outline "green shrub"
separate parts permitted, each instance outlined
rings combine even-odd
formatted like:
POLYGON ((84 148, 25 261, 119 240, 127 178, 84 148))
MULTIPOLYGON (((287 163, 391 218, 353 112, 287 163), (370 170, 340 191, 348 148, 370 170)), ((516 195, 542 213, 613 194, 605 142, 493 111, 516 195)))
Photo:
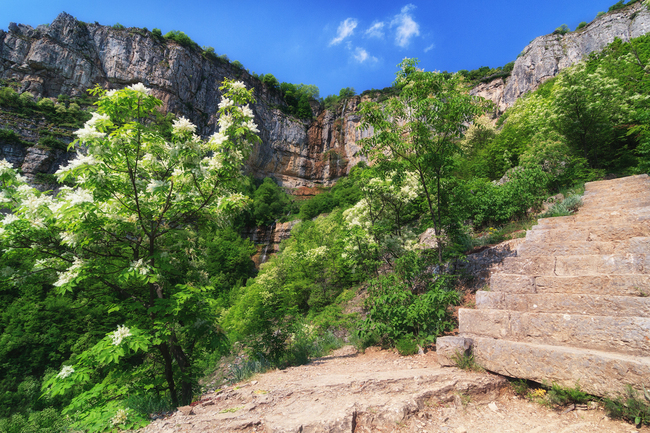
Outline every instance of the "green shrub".
POLYGON ((356 95, 356 92, 354 88, 348 87, 346 87, 341 89, 338 96, 342 99, 352 97, 356 95))
POLYGON ((231 62, 232 66, 234 66, 236 68, 241 70, 244 69, 244 65, 240 62, 237 60, 233 60, 235 61, 231 62))
POLYGON ((272 364, 266 360, 264 356, 260 354, 256 356, 250 356, 246 355, 240 358, 235 362, 231 364, 228 370, 228 378, 231 383, 235 383, 240 382, 256 374, 264 373, 265 372, 272 368, 272 364))
POLYGON ((623 9, 626 5, 624 0, 621 0, 609 7, 608 12, 610 12, 618 10, 623 9))
POLYGON ((203 50, 202 55, 206 58, 208 58, 212 60, 217 60, 217 55, 214 48, 210 46, 203 46, 202 48, 203 50))
POLYGON ((614 398, 604 398, 604 404, 607 415, 613 418, 623 419, 632 422, 639 427, 641 424, 650 425, 650 396, 645 388, 643 396, 639 396, 637 391, 628 384, 625 396, 621 396, 614 398))
POLYGON ((51 135, 44 135, 39 138, 38 143, 39 145, 53 149, 58 149, 62 150, 67 151, 68 145, 64 142, 55 138, 51 135))
POLYGON ((16 106, 19 102, 18 101, 19 94, 10 86, 0 88, 0 105, 12 107, 16 106))
POLYGON ((570 32, 571 31, 569 27, 565 24, 562 24, 560 27, 556 28, 553 34, 556 34, 563 35, 570 32))
POLYGON ((118 22, 112 26, 113 29, 118 30, 123 30, 127 28, 118 22))
POLYGON ((575 213, 582 204, 582 197, 576 194, 574 194, 567 197, 560 202, 554 203, 549 210, 540 216, 543 218, 563 216, 567 216, 575 213))
POLYGON ((576 29, 577 30, 579 30, 587 26, 587 23, 583 21, 584 22, 580 22, 576 29))
POLYGON ((0 433, 61 433, 69 431, 69 423, 67 419, 54 409, 50 408, 37 412, 33 412, 26 416, 19 414, 13 414, 10 418, 0 419, 0 433))
POLYGON ((456 367, 464 370, 475 371, 485 371, 482 367, 476 363, 473 353, 468 353, 470 354, 457 352, 451 357, 456 367))
POLYGON ((594 397, 582 391, 578 383, 572 388, 563 387, 557 384, 553 383, 549 389, 548 389, 546 398, 549 403, 554 406, 563 406, 569 404, 582 404, 594 399, 594 397))
POLYGON ((418 353, 418 346, 417 342, 413 338, 411 335, 400 338, 396 343, 395 346, 397 350, 400 355, 405 356, 413 355, 418 353))
POLYGON ((510 383, 515 393, 516 394, 521 397, 526 397, 528 394, 530 387, 530 386, 528 381, 524 379, 515 379, 510 382, 510 383))
POLYGON ((19 144, 24 143, 23 141, 17 133, 12 130, 0 128, 0 141, 3 141, 8 143, 12 143, 19 144))
POLYGON ((368 312, 365 320, 360 323, 358 333, 362 340, 373 334, 378 336, 383 347, 393 346, 404 337, 412 337, 424 346, 433 341, 444 332, 453 328, 454 323, 448 310, 449 306, 458 302, 460 295, 449 287, 449 280, 441 276, 422 293, 418 294, 413 293, 406 282, 402 281, 394 274, 389 274, 378 278, 370 282, 368 288, 368 296, 365 302, 365 307, 368 312))
POLYGON ((601 11, 597 13, 596 18, 598 18, 606 14, 604 13, 606 12, 601 11))
POLYGON ((269 87, 274 89, 278 89, 280 88, 280 84, 279 82, 273 74, 265 74, 260 76, 263 83, 265 84, 269 87))
POLYGON ((253 202, 249 212, 247 225, 267 226, 282 217, 297 211, 297 207, 290 196, 270 178, 265 178, 262 183, 252 194, 253 202))
POLYGON ((33 95, 29 92, 24 92, 20 94, 19 99, 20 104, 24 106, 32 106, 35 104, 35 100, 33 95))
POLYGON ((55 109, 55 105, 53 101, 51 99, 47 98, 43 98, 38 101, 37 105, 39 109, 44 111, 46 112, 50 112, 54 110, 55 109))
POLYGON ((200 47, 187 35, 183 32, 178 30, 172 30, 164 35, 164 38, 168 40, 172 40, 185 47, 193 49, 200 49, 200 47))

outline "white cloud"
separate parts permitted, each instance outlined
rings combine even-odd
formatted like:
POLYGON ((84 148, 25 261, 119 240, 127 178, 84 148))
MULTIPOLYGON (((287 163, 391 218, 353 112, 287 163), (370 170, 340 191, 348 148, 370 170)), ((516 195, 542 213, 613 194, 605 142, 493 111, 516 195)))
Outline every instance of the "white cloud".
POLYGON ((424 49, 424 53, 426 53, 434 48, 435 48, 435 44, 432 44, 430 45, 424 49))
POLYGON ((375 22, 372 26, 365 31, 365 36, 368 37, 373 37, 380 38, 380 39, 384 37, 384 31, 385 23, 383 22, 375 22))
POLYGON ((391 27, 397 26, 396 37, 395 44, 401 47, 407 47, 409 44, 412 37, 420 35, 419 24, 414 21, 413 18, 409 12, 416 7, 412 4, 408 4, 401 9, 401 13, 395 16, 391 22, 391 27))
POLYGON ((341 42, 346 38, 352 35, 354 31, 358 24, 357 20, 353 18, 347 18, 346 20, 342 21, 337 30, 337 36, 330 41, 330 46, 339 44, 341 42))
POLYGON ((368 62, 372 62, 373 63, 378 61, 379 60, 375 57, 370 55, 365 49, 358 47, 357 47, 353 55, 355 59, 356 60, 360 63, 368 62))

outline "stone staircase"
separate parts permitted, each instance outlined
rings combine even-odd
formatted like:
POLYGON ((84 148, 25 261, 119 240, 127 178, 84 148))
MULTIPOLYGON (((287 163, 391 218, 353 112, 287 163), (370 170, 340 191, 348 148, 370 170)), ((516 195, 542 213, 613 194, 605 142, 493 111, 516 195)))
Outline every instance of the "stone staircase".
POLYGON ((507 257, 491 276, 490 291, 479 291, 476 295, 476 309, 461 309, 459 313, 459 329, 461 336, 472 340, 474 359, 486 369, 508 376, 572 387, 578 384, 582 390, 595 395, 612 395, 624 392, 626 383, 638 389, 650 387, 650 179, 646 174, 607 181, 591 182, 586 185, 582 208, 573 216, 540 219, 538 225, 528 232, 515 257, 507 257))

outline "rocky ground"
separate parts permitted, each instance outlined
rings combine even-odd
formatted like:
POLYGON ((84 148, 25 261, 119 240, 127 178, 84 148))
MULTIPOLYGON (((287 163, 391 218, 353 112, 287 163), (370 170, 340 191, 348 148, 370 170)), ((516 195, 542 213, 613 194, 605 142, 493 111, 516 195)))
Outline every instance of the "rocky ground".
POLYGON ((308 365, 265 373, 231 387, 204 395, 198 403, 180 409, 170 417, 153 422, 141 433, 202 432, 439 432, 613 432, 650 432, 647 428, 638 430, 628 423, 609 419, 600 407, 553 410, 517 397, 505 378, 487 373, 468 372, 454 368, 441 368, 434 352, 404 358, 393 351, 370 349, 361 355, 351 346, 346 346, 327 357, 316 359, 308 365))

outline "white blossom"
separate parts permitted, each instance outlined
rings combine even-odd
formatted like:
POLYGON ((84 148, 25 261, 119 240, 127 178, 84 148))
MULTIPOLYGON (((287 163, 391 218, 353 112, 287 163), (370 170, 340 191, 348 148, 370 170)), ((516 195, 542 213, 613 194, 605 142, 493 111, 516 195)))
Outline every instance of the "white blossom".
POLYGON ((32 213, 39 209, 41 205, 45 204, 49 204, 50 200, 48 196, 42 195, 38 197, 36 195, 32 195, 27 197, 23 201, 23 206, 26 207, 29 212, 32 213))
POLYGON ((246 123, 246 127, 248 128, 250 132, 255 133, 259 133, 259 129, 257 128, 257 124, 251 119, 246 123))
POLYGON ((60 372, 58 373, 57 378, 62 379, 64 379, 70 376, 75 371, 73 367, 71 366, 64 366, 60 372))
POLYGON ((114 426, 119 425, 125 424, 127 420, 128 416, 128 409, 119 409, 116 413, 116 414, 112 419, 111 417, 111 422, 114 426))
POLYGON ((233 90, 241 89, 245 89, 246 88, 245 84, 241 81, 238 81, 230 83, 230 88, 233 90))
POLYGON ((84 264, 82 260, 76 257, 73 264, 67 271, 58 273, 58 280, 54 284, 55 287, 60 287, 69 284, 72 280, 78 276, 83 265, 84 264))
POLYGON ((148 193, 149 192, 152 193, 157 189, 164 187, 166 184, 166 182, 161 180, 151 180, 146 189, 148 193))
POLYGON ((222 162, 219 156, 217 155, 212 156, 214 157, 208 158, 204 158, 204 162, 208 163, 206 165, 209 170, 214 170, 212 171, 220 170, 222 167, 222 162))
POLYGON ((93 203, 93 197, 92 193, 83 189, 79 188, 66 196, 66 200, 68 201, 70 205, 74 206, 83 203, 88 202, 93 203))
POLYGON ((115 95, 117 91, 117 89, 111 89, 113 90, 109 90, 105 93, 105 97, 107 97, 109 98, 115 95))
POLYGON ((86 155, 78 154, 77 158, 71 161, 67 166, 59 168, 55 174, 60 177, 64 173, 77 168, 84 165, 94 165, 98 162, 93 155, 86 155))
POLYGON ((224 109, 230 107, 234 105, 234 103, 231 99, 227 98, 224 97, 220 103, 218 104, 219 108, 220 109, 224 109))
POLYGON ((241 107, 241 111, 243 115, 244 116, 248 118, 253 118, 254 116, 253 112, 248 104, 245 106, 241 107))
POLYGON ((40 259, 36 260, 33 266, 33 269, 36 270, 40 270, 45 268, 48 267, 49 263, 49 259, 40 259))
POLYGON ((148 88, 141 83, 137 83, 132 85, 128 87, 130 89, 141 93, 145 95, 149 95, 151 91, 152 90, 148 88))
POLYGON ((14 166, 5 159, 3 159, 0 163, 0 176, 6 174, 6 173, 10 173, 14 171, 13 167, 14 166))
POLYGON ((71 246, 74 247, 76 246, 78 242, 76 234, 71 232, 62 232, 60 235, 61 240, 63 244, 66 244, 71 246))
POLYGON ((218 122, 220 126, 220 131, 225 132, 231 125, 232 127, 233 121, 232 116, 229 114, 223 114, 225 115, 221 115, 218 121, 218 122))
POLYGON ((98 122, 102 123, 110 120, 109 116, 106 114, 100 114, 96 112, 92 112, 92 118, 86 122, 86 125, 88 125, 94 128, 96 127, 97 123, 98 122))
POLYGON ((197 127, 184 117, 182 116, 178 119, 173 121, 172 128, 172 133, 175 135, 180 135, 186 133, 194 133, 197 127))
POLYGON ((183 175, 184 177, 185 172, 182 168, 178 167, 175 167, 172 173, 172 177, 176 179, 181 178, 183 175))
POLYGON ((30 186, 26 184, 22 184, 16 188, 16 190, 20 195, 25 196, 29 196, 34 194, 34 189, 30 186))
POLYGON ((120 345, 124 338, 129 337, 127 336, 132 336, 130 329, 124 325, 119 325, 117 329, 117 330, 110 334, 112 340, 112 344, 117 346, 120 345))
POLYGON ((312 263, 314 263, 318 261, 327 254, 328 248, 324 245, 319 247, 312 249, 308 251, 304 254, 304 258, 308 261, 312 263))
POLYGON ((131 262, 130 266, 129 271, 136 271, 140 273, 142 275, 147 275, 148 271, 148 266, 145 264, 143 259, 139 259, 139 260, 131 262))
POLYGON ((7 214, 2 221, 3 225, 5 226, 10 224, 21 219, 16 216, 17 215, 11 214, 7 214))
POLYGON ((209 145, 211 149, 216 150, 220 148, 227 139, 228 137, 224 134, 220 132, 213 134, 208 141, 208 145, 209 145))
POLYGON ((95 139, 102 138, 107 134, 99 132, 91 125, 86 124, 83 128, 76 131, 74 133, 82 143, 95 139))

